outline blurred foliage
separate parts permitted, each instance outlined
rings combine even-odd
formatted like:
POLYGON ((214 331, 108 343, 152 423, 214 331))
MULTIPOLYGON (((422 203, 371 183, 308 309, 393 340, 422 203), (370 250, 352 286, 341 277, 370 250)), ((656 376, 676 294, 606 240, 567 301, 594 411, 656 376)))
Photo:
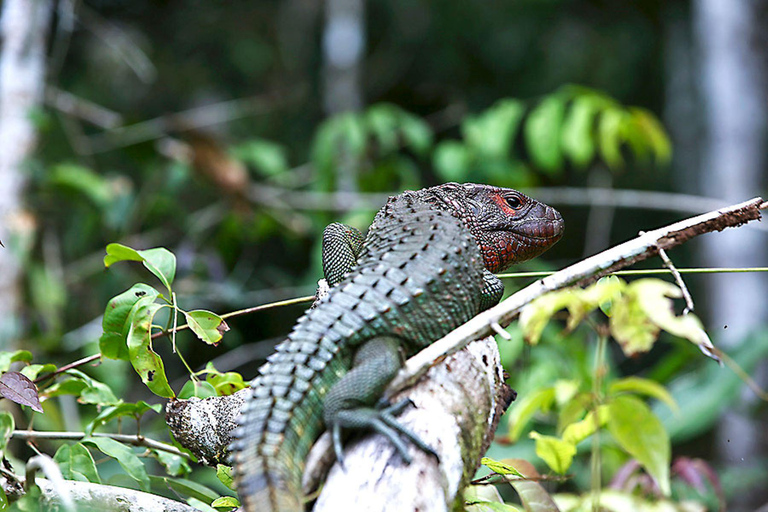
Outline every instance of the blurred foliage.
MULTIPOLYGON (((16 420, 20 429, 65 430, 138 432, 152 439, 168 439, 157 396, 200 397, 228 394, 242 388, 302 310, 288 307, 222 320, 232 310, 312 293, 320 273, 319 242, 323 225, 337 219, 364 228, 380 204, 365 194, 396 192, 449 180, 485 182, 514 187, 577 185, 609 170, 615 187, 667 188, 671 144, 655 113, 661 112, 665 19, 686 14, 687 1, 507 0, 495 3, 383 1, 366 2, 367 45, 361 91, 368 108, 326 118, 323 110, 322 3, 296 1, 248 3, 88 0, 77 3, 77 22, 71 34, 58 18, 51 44, 49 92, 64 91, 107 110, 95 121, 57 109, 52 102, 30 115, 41 134, 40 148, 28 164, 28 212, 4 246, 19 253, 25 269, 24 351, 0 352, 0 373, 17 373, 38 384, 44 415, 34 415, 26 404, 16 420), (102 365, 55 370, 98 351, 102 365), (340 188, 362 198, 354 205, 330 204, 340 188), (171 338, 160 334, 183 322, 191 327, 171 338)), ((605 485, 634 458, 641 462, 621 489, 600 494, 603 508, 640 510, 650 502, 677 507, 687 498, 717 510, 720 499, 689 483, 709 469, 680 459, 680 455, 711 457, 711 444, 705 439, 726 405, 739 399, 742 381, 703 358, 692 344, 666 343, 674 333, 701 339, 697 324, 675 325, 666 295, 631 283, 619 287, 607 327, 589 328, 610 312, 604 303, 551 296, 537 306, 536 348, 525 348, 521 327, 510 327, 517 340, 499 345, 519 396, 488 455, 523 473, 554 479, 545 489, 533 480, 512 484, 524 506, 549 495, 564 511, 591 506, 593 460, 605 485), (628 423, 646 423, 646 441, 638 447, 625 434, 628 423), (648 474, 661 478, 675 505, 654 490, 648 474), (556 328, 561 304, 572 315, 566 330, 556 328), (606 330, 624 345, 605 344, 606 330)), ((38 441, 38 448, 54 456, 68 478, 130 486, 225 507, 233 505, 227 470, 200 470, 172 450, 138 448, 90 436, 80 441, 38 441)), ((545 258, 524 265, 538 270, 581 258, 585 212, 565 209, 568 237, 545 258)), ((732 357, 748 372, 768 354, 768 336, 757 335, 732 357)), ((615 239, 673 217, 617 214, 615 239)), ((21 460, 32 453, 9 436, 15 420, 6 412, 0 416, 0 448, 21 460)), ((766 475, 756 471, 721 478, 728 496, 766 475)), ((472 488, 466 497, 499 511, 498 492, 472 488)))

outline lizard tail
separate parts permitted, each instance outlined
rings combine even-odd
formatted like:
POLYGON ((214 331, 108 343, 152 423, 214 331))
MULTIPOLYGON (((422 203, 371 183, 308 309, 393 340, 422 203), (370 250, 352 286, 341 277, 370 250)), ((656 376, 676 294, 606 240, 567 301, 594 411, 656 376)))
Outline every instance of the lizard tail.
POLYGON ((240 426, 233 431, 234 440, 230 448, 234 456, 234 467, 238 493, 243 509, 247 512, 299 512, 303 510, 303 495, 301 481, 306 458, 312 445, 323 429, 322 401, 329 387, 344 373, 343 362, 336 357, 332 346, 298 341, 293 337, 282 343, 259 371, 260 375, 251 383, 252 395, 243 406, 238 422, 240 426))

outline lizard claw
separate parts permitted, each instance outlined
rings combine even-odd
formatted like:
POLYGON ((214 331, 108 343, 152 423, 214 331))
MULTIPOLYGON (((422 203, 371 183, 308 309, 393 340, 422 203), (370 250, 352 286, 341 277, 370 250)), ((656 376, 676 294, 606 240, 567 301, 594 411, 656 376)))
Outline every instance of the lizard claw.
POLYGON ((392 416, 398 415, 404 411, 408 406, 415 406, 414 402, 409 398, 405 398, 394 404, 386 400, 385 406, 381 407, 383 414, 388 414, 392 416))
POLYGON ((332 431, 333 443, 334 451, 337 459, 343 471, 346 471, 344 460, 344 456, 342 444, 341 439, 341 427, 338 423, 334 423, 332 431))

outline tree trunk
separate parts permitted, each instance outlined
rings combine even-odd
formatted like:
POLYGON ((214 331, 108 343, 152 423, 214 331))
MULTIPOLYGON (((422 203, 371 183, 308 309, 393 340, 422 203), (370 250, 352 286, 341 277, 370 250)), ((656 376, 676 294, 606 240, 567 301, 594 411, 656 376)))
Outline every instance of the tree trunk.
POLYGON ((0 22, 0 32, 2 36, 2 49, 0 57, 0 231, 5 248, 0 249, 0 343, 14 339, 18 333, 19 326, 18 317, 21 301, 20 272, 20 257, 25 251, 25 240, 29 240, 33 227, 32 217, 23 212, 22 197, 26 179, 23 167, 24 161, 33 151, 37 135, 30 115, 41 105, 44 89, 46 54, 46 42, 52 11, 52 0, 4 0, 0 22))

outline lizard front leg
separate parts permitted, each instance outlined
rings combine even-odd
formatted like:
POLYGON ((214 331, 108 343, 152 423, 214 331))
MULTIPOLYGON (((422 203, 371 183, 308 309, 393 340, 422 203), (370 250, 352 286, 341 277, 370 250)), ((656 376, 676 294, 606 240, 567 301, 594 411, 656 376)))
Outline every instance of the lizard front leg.
POLYGON ((501 280, 487 269, 483 269, 483 277, 484 283, 480 295, 480 310, 483 311, 498 304, 502 297, 504 290, 504 286, 501 280))
POLYGON ((341 281, 346 273, 351 270, 356 263, 362 249, 364 237, 358 229, 341 223, 332 223, 325 228, 322 241, 322 261, 324 276, 329 287, 333 287, 341 281))
POLYGON ((394 377, 403 364, 399 349, 402 340, 387 335, 371 339, 360 347, 354 357, 352 368, 329 391, 324 400, 324 415, 326 426, 332 433, 334 448, 338 461, 343 464, 343 452, 341 442, 341 429, 370 429, 384 435, 393 445, 406 463, 411 463, 411 457, 407 452, 407 448, 400 435, 405 437, 425 452, 435 454, 434 450, 396 420, 395 416, 412 402, 406 399, 393 405, 379 403, 380 407, 375 406, 387 385, 394 377))

